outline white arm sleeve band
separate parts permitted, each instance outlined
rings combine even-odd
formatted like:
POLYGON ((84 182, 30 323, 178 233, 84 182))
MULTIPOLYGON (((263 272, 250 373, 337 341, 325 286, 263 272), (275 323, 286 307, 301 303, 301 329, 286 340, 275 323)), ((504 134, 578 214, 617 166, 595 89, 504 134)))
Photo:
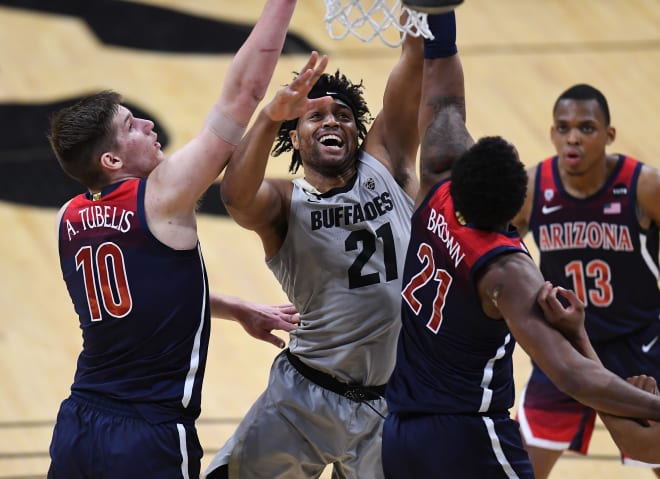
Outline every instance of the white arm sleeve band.
POLYGON ((230 144, 236 146, 240 141, 246 129, 246 128, 239 125, 231 118, 218 108, 213 108, 206 119, 206 127, 218 137, 230 144))

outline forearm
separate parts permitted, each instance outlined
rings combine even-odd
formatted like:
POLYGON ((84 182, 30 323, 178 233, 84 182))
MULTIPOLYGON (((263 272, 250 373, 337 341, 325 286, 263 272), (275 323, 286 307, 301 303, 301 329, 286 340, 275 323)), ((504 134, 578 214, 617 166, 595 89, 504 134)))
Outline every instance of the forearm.
POLYGON ((237 317, 236 310, 237 306, 242 300, 238 298, 225 295, 211 291, 209 295, 210 301, 211 317, 236 321, 237 317))
POLYGON ((426 130, 422 144, 420 159, 420 168, 422 180, 432 184, 436 182, 439 176, 450 171, 454 162, 472 145, 473 141, 466 127, 461 107, 455 106, 444 106, 435 113, 432 121, 426 130))
MULTIPOLYGON (((417 122, 421 97, 423 61, 423 44, 422 39, 409 36, 402 46, 401 57, 389 76, 383 97, 383 107, 380 115, 382 124, 381 135, 381 140, 385 147, 392 162, 392 166, 395 172, 403 169, 410 168, 414 171, 420 139, 417 122)), ((373 126, 369 137, 375 136, 373 126)))
POLYGON ((246 126, 259 103, 264 97, 283 47, 288 27, 296 5, 296 0, 267 0, 261 15, 247 39, 233 59, 229 71, 225 80, 220 100, 216 106, 233 119, 239 125, 246 126))
POLYGON ((278 131, 280 124, 271 120, 265 112, 261 110, 252 127, 234 152, 225 172, 221 187, 222 199, 227 207, 242 210, 250 207, 255 199, 264 180, 271 147, 278 131))
POLYGON ((660 462, 660 450, 657 448, 660 440, 660 425, 656 424, 651 426, 647 426, 635 420, 628 419, 601 413, 600 417, 602 421, 620 450, 634 459, 651 463, 656 463, 660 462))
POLYGON ((587 365, 571 366, 565 376, 571 376, 571 381, 557 381, 557 386, 580 402, 598 411, 613 415, 632 418, 660 420, 660 397, 642 390, 631 385, 605 368, 594 360, 583 358, 587 365), (572 386, 564 387, 570 382, 572 386))

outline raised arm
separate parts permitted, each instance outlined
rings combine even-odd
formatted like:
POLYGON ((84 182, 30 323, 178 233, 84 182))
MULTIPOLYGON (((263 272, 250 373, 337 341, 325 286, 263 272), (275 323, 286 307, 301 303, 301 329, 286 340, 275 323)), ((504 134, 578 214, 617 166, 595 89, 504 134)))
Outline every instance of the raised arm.
POLYGON ((258 115, 253 125, 234 153, 225 173, 221 187, 222 200, 235 221, 244 228, 256 231, 261 237, 268 258, 278 249, 284 234, 282 230, 288 218, 288 199, 292 188, 289 180, 264 180, 265 172, 272 145, 282 122, 299 117, 313 105, 331 101, 330 97, 311 99, 306 97, 327 66, 327 57, 319 57, 318 53, 313 52, 309 60, 298 76, 288 85, 278 91, 273 99, 258 115))
POLYGON ((363 145, 364 150, 384 163, 401 187, 414 198, 418 188, 418 182, 416 170, 416 163, 419 146, 419 135, 417 121, 420 100, 423 57, 423 39, 408 35, 403 43, 399 60, 388 77, 383 98, 383 106, 373 123, 363 145))
POLYGON ((559 389, 589 407, 612 414, 628 417, 658 419, 660 415, 660 398, 634 387, 605 368, 597 361, 584 356, 556 329, 546 321, 540 308, 537 304, 537 294, 544 284, 541 274, 531 258, 520 253, 500 256, 488 265, 478 283, 484 309, 495 306, 500 315, 505 319, 512 334, 518 343, 539 366, 559 389))
POLYGON ((288 26, 296 4, 296 0, 267 0, 262 13, 251 33, 233 59, 224 82, 220 96, 210 112, 204 125, 196 137, 160 164, 149 177, 148 194, 153 201, 146 206, 161 217, 179 216, 190 221, 197 201, 224 168, 231 154, 239 142, 252 115, 265 94, 284 43, 288 26))
POLYGON ((423 138, 420 156, 420 189, 417 202, 424 198, 431 187, 443 178, 448 177, 454 161, 474 143, 466 127, 466 116, 464 78, 461 62, 455 46, 456 29, 454 11, 446 14, 429 16, 429 24, 433 29, 436 39, 432 41, 425 40, 425 45, 421 104, 418 119, 419 131, 423 138))

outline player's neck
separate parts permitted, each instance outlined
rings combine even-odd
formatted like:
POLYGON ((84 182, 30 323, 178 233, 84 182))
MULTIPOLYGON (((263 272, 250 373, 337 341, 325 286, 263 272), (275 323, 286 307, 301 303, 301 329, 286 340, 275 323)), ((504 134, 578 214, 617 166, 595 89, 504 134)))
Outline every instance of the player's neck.
POLYGON ((570 174, 565 171, 560 171, 560 175, 562 183, 566 191, 572 196, 578 198, 586 198, 598 192, 609 179, 619 156, 615 155, 606 155, 604 161, 595 162, 590 168, 578 174, 570 174))
POLYGON ((357 173, 357 168, 355 164, 353 166, 339 173, 329 174, 309 168, 304 170, 304 179, 321 193, 324 193, 333 189, 341 188, 349 184, 357 173))

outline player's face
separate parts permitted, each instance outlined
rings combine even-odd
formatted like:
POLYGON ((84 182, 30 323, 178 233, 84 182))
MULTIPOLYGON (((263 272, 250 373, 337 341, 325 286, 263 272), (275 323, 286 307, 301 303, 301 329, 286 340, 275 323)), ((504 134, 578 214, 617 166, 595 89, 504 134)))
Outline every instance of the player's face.
POLYGON ((566 99, 558 102, 554 115, 554 122, 551 129, 551 139, 555 147, 559 160, 559 168, 571 175, 583 175, 589 172, 593 167, 604 163, 606 155, 606 146, 614 140, 614 128, 605 124, 605 117, 596 99, 586 100, 574 100, 566 99))
POLYGON ((137 177, 146 177, 164 158, 160 144, 157 140, 157 134, 153 131, 154 123, 150 120, 133 117, 132 113, 126 108, 120 105, 113 121, 116 133, 117 155, 121 158, 125 172, 137 177))
POLYGON ((352 110, 339 99, 333 102, 310 110, 300 117, 297 128, 291 132, 291 137, 294 148, 299 150, 304 167, 311 167, 323 174, 334 175, 340 174, 355 163, 358 140, 358 131, 352 110))

